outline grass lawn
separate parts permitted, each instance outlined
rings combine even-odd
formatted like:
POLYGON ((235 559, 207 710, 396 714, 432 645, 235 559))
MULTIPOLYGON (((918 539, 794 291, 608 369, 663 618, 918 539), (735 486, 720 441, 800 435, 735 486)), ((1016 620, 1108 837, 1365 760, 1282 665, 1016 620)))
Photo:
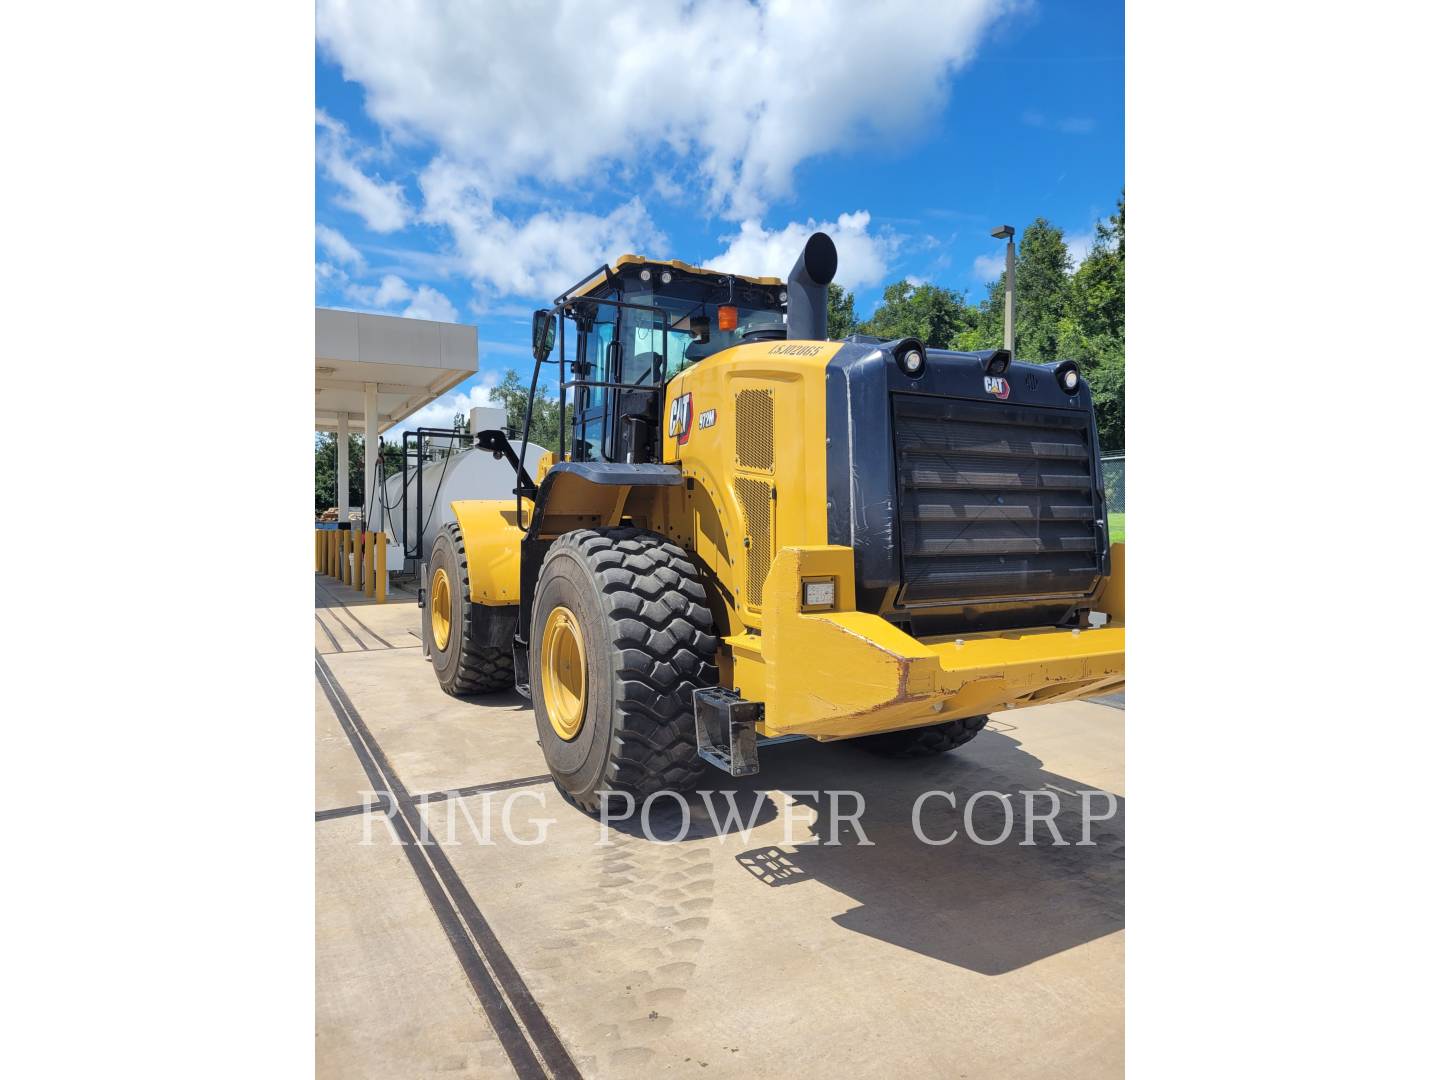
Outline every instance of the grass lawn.
POLYGON ((1125 539, 1125 514, 1121 512, 1109 512, 1108 517, 1110 539, 1111 543, 1123 543, 1125 539))

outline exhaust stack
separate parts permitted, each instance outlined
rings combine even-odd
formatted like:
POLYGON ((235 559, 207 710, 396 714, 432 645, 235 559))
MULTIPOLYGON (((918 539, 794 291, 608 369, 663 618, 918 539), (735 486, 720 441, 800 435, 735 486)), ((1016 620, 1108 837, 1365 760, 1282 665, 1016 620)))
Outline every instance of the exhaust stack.
POLYGON ((836 249, 830 237, 822 232, 815 232, 807 241, 788 278, 787 337, 793 340, 827 340, 828 286, 835 276, 838 260, 836 249))

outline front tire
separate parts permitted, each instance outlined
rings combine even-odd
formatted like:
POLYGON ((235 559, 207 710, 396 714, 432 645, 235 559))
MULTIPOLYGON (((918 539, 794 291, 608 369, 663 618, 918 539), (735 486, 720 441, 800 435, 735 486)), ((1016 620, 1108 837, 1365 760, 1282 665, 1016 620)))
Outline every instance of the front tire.
POLYGON ((714 623, 697 570, 686 551, 660 535, 633 528, 604 528, 568 532, 553 543, 540 570, 530 626, 530 677, 538 735, 553 779, 563 794, 585 812, 599 814, 607 792, 626 792, 639 803, 659 790, 684 791, 693 786, 705 767, 697 755, 691 698, 694 690, 716 685, 714 623))
POLYGON ((457 523, 450 522, 440 530, 432 547, 429 563, 423 632, 437 678, 444 692, 457 696, 500 693, 514 687, 513 657, 510 649, 477 645, 474 640, 468 564, 463 537, 457 523))

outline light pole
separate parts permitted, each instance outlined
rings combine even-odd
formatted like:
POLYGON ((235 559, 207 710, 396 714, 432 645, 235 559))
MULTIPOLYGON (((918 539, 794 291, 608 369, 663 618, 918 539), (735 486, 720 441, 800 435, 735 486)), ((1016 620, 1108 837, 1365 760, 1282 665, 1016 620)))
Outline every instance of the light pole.
POLYGON ((1007 240, 1006 253, 1006 288, 1004 334, 1004 348, 1013 354, 1014 346, 1015 278, 1015 255, 1014 226, 1004 225, 992 230, 992 237, 1007 240))

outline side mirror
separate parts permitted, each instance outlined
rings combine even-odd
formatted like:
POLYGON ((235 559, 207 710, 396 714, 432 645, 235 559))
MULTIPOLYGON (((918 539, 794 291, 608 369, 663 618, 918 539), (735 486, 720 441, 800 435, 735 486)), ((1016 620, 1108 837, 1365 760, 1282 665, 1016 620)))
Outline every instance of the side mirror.
POLYGON ((556 334, 555 321, 550 310, 535 310, 532 316, 532 352, 537 361, 547 360, 554 347, 556 334))

